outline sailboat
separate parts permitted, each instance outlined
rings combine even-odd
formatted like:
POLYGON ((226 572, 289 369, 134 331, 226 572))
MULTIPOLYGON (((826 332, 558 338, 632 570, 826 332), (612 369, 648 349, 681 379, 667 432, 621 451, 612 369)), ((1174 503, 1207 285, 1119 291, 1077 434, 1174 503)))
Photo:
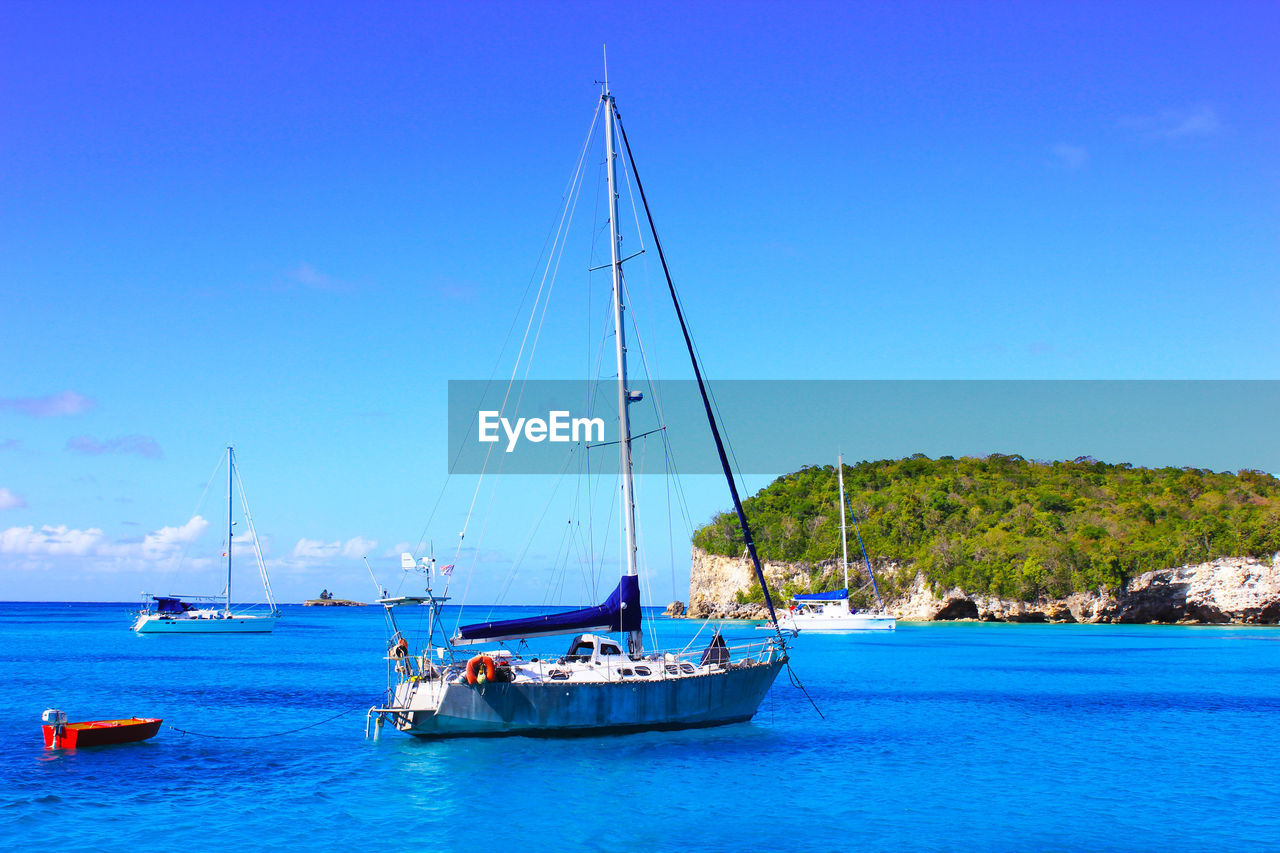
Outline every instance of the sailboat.
POLYGON ((841 518, 842 560, 844 587, 838 590, 794 595, 792 610, 782 618, 783 629, 799 632, 837 633, 867 630, 892 630, 896 628, 896 618, 885 609, 866 550, 858 533, 859 542, 877 604, 875 610, 851 610, 849 604, 849 578, 846 518, 848 514, 843 481, 843 462, 841 454, 838 458, 839 495, 841 518))
POLYGON ((202 633, 270 633, 281 615, 275 604, 265 566, 236 466, 234 448, 228 445, 227 517, 226 586, 224 596, 162 595, 144 595, 144 607, 137 612, 133 630, 145 634, 202 633), (237 484, 269 610, 265 612, 232 612, 232 582, 234 510, 234 490, 237 484))
MULTIPOLYGON (((629 406, 641 397, 628 387, 621 244, 618 224, 617 139, 619 133, 649 222, 701 394, 703 405, 747 545, 772 614, 773 608, 699 365, 614 99, 605 83, 602 90, 611 247, 613 336, 616 350, 623 573, 615 590, 599 605, 544 616, 462 625, 450 636, 442 625, 441 609, 448 595, 434 595, 429 579, 425 596, 383 597, 389 633, 387 701, 369 711, 366 725, 392 723, 397 730, 423 738, 490 735, 564 735, 675 729, 723 725, 750 720, 787 660, 787 643, 779 630, 769 639, 731 647, 717 631, 706 648, 687 652, 652 651, 645 646, 638 572, 629 406), (428 604, 426 641, 412 649, 395 616, 398 606, 428 604), (505 647, 504 643, 557 635, 570 638, 563 656, 526 657, 505 647), (461 649, 479 647, 469 659, 461 649)), ((425 561, 428 579, 436 575, 433 560, 425 561)), ((402 558, 405 569, 414 566, 412 554, 402 558)))

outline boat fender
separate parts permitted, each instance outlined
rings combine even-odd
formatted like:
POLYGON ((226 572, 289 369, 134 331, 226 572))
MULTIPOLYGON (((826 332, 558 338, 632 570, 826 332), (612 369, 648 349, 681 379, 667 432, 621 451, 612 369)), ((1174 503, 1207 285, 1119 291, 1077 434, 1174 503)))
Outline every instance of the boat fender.
POLYGON ((495 665, 493 659, 486 655, 477 655, 469 660, 466 667, 466 679, 468 684, 473 685, 480 683, 491 682, 495 681, 496 677, 495 665), (482 672, 477 671, 482 664, 484 668, 482 672))
POLYGON ((391 652, 394 657, 399 658, 403 658, 407 657, 408 651, 408 643, 402 636, 393 646, 391 652))

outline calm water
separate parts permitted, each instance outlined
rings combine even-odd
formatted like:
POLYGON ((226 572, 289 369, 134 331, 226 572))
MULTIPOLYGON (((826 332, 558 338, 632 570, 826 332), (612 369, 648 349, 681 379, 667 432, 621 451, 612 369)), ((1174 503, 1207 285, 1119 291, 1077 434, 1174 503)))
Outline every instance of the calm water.
MULTIPOLYGON (((379 740, 364 739, 364 712, 385 690, 381 610, 288 607, 273 636, 143 637, 129 632, 125 605, 2 604, 0 625, 0 849, 148 851, 209 844, 237 850, 566 850, 570 851, 703 850, 1124 850, 1275 849, 1280 847, 1280 775, 1273 747, 1280 704, 1280 629, 1129 626, 906 625, 886 636, 800 637, 792 664, 826 719, 782 675, 752 724, 686 732, 554 740, 515 738, 424 743, 387 729, 379 740), (167 726, 148 743, 50 753, 41 748, 38 717, 44 707, 61 707, 72 720, 137 715, 162 716, 167 726)), ((659 619, 664 646, 682 646, 703 623, 659 619)), ((757 639, 759 632, 731 627, 727 635, 757 639)))

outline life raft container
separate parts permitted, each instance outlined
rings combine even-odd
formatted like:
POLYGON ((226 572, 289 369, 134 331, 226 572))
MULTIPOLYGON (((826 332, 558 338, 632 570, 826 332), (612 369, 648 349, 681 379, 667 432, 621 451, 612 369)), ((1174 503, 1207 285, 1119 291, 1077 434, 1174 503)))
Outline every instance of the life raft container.
POLYGON ((469 660, 466 667, 466 680, 469 685, 486 682, 494 682, 496 678, 496 670, 494 660, 486 655, 477 655, 469 660), (481 673, 477 670, 483 664, 483 682, 481 678, 481 673))

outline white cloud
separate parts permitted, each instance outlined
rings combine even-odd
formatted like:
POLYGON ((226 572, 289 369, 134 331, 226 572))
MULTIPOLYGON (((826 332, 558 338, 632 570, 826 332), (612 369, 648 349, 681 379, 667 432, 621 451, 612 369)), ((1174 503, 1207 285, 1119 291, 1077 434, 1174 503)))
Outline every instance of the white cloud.
POLYGON ((9 489, 5 487, 0 487, 0 510, 19 508, 28 506, 25 499, 20 495, 13 492, 9 489))
POLYGON ((377 541, 358 536, 344 543, 337 541, 327 543, 317 540, 302 538, 297 542, 291 556, 296 559, 308 560, 321 559, 327 559, 338 556, 349 558, 358 559, 376 547, 377 541))
MULTIPOLYGON (((0 586, 11 598, 40 599, 50 582, 62 583, 74 591, 74 598, 119 600, 133 597, 137 590, 201 592, 220 589, 225 580, 225 558, 219 559, 226 530, 195 514, 187 522, 132 530, 115 537, 96 527, 79 528, 68 525, 33 525, 0 527, 0 586)), ((377 542, 362 535, 343 540, 299 539, 292 552, 276 559, 263 554, 276 589, 287 600, 313 596, 323 585, 333 589, 338 582, 349 582, 353 589, 369 581, 359 558, 377 548, 377 542)), ((253 579, 252 556, 247 547, 239 551, 241 575, 238 584, 241 591, 259 591, 253 579)), ((237 550, 245 537, 235 535, 237 550)))
POLYGON ((1215 109, 1210 104, 1200 104, 1184 109, 1166 109, 1150 115, 1125 116, 1120 119, 1120 126, 1132 129, 1149 136, 1166 139, 1209 136, 1217 133, 1222 129, 1222 124, 1215 109))
POLYGON ((208 522, 197 514, 181 527, 167 526, 146 535, 142 544, 143 555, 149 559, 158 559, 170 555, 183 546, 197 540, 209 526, 208 522))
POLYGON ((336 542, 327 544, 317 540, 302 538, 297 542, 291 556, 298 559, 322 559, 333 555, 340 547, 340 543, 336 542))
POLYGON ((1088 151, 1084 147, 1060 142, 1052 147, 1052 151, 1064 167, 1071 169, 1079 169, 1084 167, 1088 160, 1088 151))
POLYGON ((161 561, 176 555, 183 546, 197 540, 208 527, 208 522, 198 515, 179 527, 167 526, 146 534, 142 540, 113 541, 107 538, 100 528, 76 529, 63 525, 56 526, 44 525, 37 530, 34 526, 12 527, 0 532, 0 553, 30 555, 96 557, 138 565, 161 561))
POLYGON ((40 397, 16 398, 0 398, 0 410, 16 411, 32 417, 51 417, 83 414, 95 407, 95 401, 70 390, 57 394, 40 397))
POLYGON ((54 526, 44 525, 38 530, 29 525, 24 527, 12 527, 0 533, 0 553, 19 554, 87 556, 106 544, 103 531, 96 528, 86 530, 70 529, 66 525, 54 526))
POLYGON ((358 559, 362 558, 371 551, 376 548, 377 544, 376 540, 370 540, 357 536, 347 541, 343 548, 343 556, 358 559))

